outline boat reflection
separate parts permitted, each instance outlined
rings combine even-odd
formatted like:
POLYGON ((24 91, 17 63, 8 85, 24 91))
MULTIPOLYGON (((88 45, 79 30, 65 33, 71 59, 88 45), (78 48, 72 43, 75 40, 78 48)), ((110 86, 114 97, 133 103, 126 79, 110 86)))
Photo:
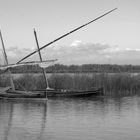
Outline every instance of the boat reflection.
POLYGON ((40 133, 37 140, 42 140, 43 138, 44 131, 46 126, 46 122, 47 112, 47 103, 44 103, 44 107, 42 111, 42 117, 41 121, 42 119, 41 126, 40 133))
MULTIPOLYGON (((47 103, 31 102, 26 102, 10 101, 5 103, 5 100, 0 107, 0 112, 3 112, 1 113, 0 114, 0 118, 2 118, 0 122, 0 125, 4 127, 0 127, 0 130, 2 134, 2 136, 0 136, 0 139, 5 140, 20 140, 24 139, 37 140, 42 140, 43 138, 44 133, 46 125, 47 109, 47 103)), ((1 105, 1 100, 0 103, 1 105)))
POLYGON ((12 109, 14 109, 13 104, 8 104, 10 105, 9 112, 9 116, 8 123, 4 132, 4 136, 3 140, 8 140, 9 134, 10 134, 10 130, 12 125, 13 113, 14 110, 12 109))

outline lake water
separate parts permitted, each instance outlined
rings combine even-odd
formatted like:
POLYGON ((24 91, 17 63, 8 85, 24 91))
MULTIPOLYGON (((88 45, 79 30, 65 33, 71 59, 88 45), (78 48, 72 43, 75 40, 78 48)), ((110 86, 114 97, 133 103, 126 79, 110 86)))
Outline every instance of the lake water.
POLYGON ((133 97, 112 98, 102 97, 96 97, 84 99, 80 98, 81 99, 51 99, 46 103, 36 102, 12 101, 8 101, 0 100, 0 140, 140 140, 140 97, 135 96, 133 97))

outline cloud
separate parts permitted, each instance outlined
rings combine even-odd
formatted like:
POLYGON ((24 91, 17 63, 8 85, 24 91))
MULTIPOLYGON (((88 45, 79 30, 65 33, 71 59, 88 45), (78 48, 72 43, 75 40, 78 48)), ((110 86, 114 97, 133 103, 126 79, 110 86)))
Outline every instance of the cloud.
MULTIPOLYGON (((106 49, 110 49, 111 47, 109 45, 105 44, 98 44, 88 43, 84 43, 81 41, 77 40, 66 46, 57 46, 50 48, 52 47, 47 48, 46 51, 48 58, 52 58, 54 57, 59 59, 59 62, 66 64, 76 64, 91 63, 95 63, 100 61, 104 61, 105 58, 106 60, 106 54, 103 54, 106 49)), ((45 50, 44 52, 44 59, 45 57, 45 50)))
POLYGON ((71 46, 74 47, 72 46, 76 47, 81 45, 82 43, 82 41, 78 40, 75 41, 71 43, 73 44, 69 45, 71 46))
MULTIPOLYGON (((51 46, 41 51, 43 59, 43 60, 52 59, 56 59, 57 57, 59 63, 68 64, 73 64, 98 63, 104 63, 123 64, 140 64, 140 49, 126 48, 122 49, 118 47, 120 46, 113 46, 106 44, 97 44, 86 42, 87 43, 77 40, 68 45, 66 45, 60 46, 62 45, 56 46, 51 46)), ((14 63, 33 51, 33 48, 20 48, 15 46, 7 49, 7 54, 10 61, 10 63, 14 63)), ((30 60, 39 60, 38 53, 30 58, 30 60)), ((28 58, 27 62, 29 60, 28 58)))
POLYGON ((84 43, 81 41, 76 40, 76 41, 73 42, 70 46, 74 48, 77 48, 81 51, 90 51, 88 52, 92 51, 92 53, 100 53, 100 51, 110 48, 110 46, 106 44, 101 44, 97 43, 99 44, 88 43, 84 43))
POLYGON ((99 44, 89 43, 84 43, 81 41, 77 40, 68 46, 59 46, 59 48, 57 51, 59 52, 59 56, 57 57, 61 56, 62 59, 63 57, 63 63, 79 64, 86 63, 105 63, 122 64, 140 64, 140 49, 130 48, 122 48, 124 49, 118 48, 120 47, 116 45, 112 46, 107 44, 99 44))
POLYGON ((130 64, 139 65, 140 63, 140 49, 131 48, 127 48, 121 49, 117 46, 115 46, 108 49, 106 49, 100 53, 103 53, 101 54, 108 56, 108 60, 109 59, 113 62, 111 63, 124 64, 130 64))
MULTIPOLYGON (((6 53, 8 58, 9 63, 15 63, 26 55, 30 53, 31 51, 32 53, 32 49, 24 48, 22 48, 22 49, 16 46, 12 46, 6 49, 6 53)), ((2 49, 0 50, 2 55, 1 54, 0 60, 1 58, 1 65, 4 61, 3 54, 2 53, 2 49)))

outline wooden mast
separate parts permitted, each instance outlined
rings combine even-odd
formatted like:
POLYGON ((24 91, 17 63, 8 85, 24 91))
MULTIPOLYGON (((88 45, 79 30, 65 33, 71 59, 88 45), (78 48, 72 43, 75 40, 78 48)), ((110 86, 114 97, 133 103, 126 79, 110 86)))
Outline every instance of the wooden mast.
MULTIPOLYGON (((34 30, 34 34, 37 46, 39 56, 40 60, 40 62, 43 62, 40 50, 37 36, 35 29, 34 30)), ((46 100, 47 98, 47 89, 49 89, 49 85, 46 73, 44 68, 42 68, 43 73, 46 85, 46 100)))
MULTIPOLYGON (((6 52, 4 43, 1 31, 0 29, 0 36, 2 45, 4 58, 6 66, 7 65, 8 67, 8 61, 6 52)), ((12 76, 11 72, 8 68, 9 78, 10 76, 10 83, 13 91, 14 89, 15 91, 15 88, 12 76)))

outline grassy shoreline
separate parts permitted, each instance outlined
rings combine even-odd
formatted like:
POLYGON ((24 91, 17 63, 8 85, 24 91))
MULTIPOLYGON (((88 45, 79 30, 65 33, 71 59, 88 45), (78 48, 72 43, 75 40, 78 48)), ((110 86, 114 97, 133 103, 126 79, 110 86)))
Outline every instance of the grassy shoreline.
MULTIPOLYGON (((96 73, 91 76, 90 76, 79 74, 70 75, 66 74, 60 75, 54 74, 48 77, 50 87, 56 89, 61 89, 80 90, 89 90, 93 88, 94 87, 103 87, 105 91, 105 95, 107 96, 110 95, 108 96, 116 95, 114 96, 127 95, 132 95, 139 94, 140 92, 140 75, 132 75, 128 73, 122 74, 123 73, 119 73, 111 75, 106 73, 104 73, 96 74, 96 73)), ((36 76, 33 74, 24 74, 19 78, 14 80, 15 86, 16 88, 21 89, 32 90, 41 89, 45 89, 45 81, 43 76, 42 75, 38 76, 36 76)), ((0 86, 8 86, 10 85, 9 81, 9 77, 5 75, 0 75, 0 86)))

